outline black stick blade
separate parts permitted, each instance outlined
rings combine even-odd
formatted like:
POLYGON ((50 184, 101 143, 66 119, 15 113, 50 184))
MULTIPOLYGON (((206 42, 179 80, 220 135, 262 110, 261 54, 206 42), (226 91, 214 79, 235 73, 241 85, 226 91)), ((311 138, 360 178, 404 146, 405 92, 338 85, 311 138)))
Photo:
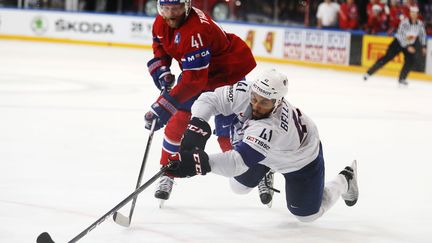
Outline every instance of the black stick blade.
POLYGON ((40 243, 55 243, 47 232, 45 232, 41 233, 37 238, 37 241, 35 242, 40 243))

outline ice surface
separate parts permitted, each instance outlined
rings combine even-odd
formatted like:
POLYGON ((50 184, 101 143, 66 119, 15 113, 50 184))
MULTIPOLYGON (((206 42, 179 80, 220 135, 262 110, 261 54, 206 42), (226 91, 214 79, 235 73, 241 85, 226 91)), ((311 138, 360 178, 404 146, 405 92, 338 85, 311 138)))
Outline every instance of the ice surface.
MULTIPOLYGON (((430 171, 432 167, 432 83, 410 79, 409 88, 398 88, 396 78, 374 76, 364 83, 360 74, 279 64, 260 63, 249 77, 253 77, 259 70, 274 67, 286 73, 290 82, 288 99, 315 120, 319 128, 326 161, 326 179, 330 180, 353 159, 358 159, 360 195, 358 204, 349 209, 341 200, 320 219, 312 223, 301 223, 286 209, 284 193, 275 195, 272 209, 260 204, 256 189, 247 195, 237 195, 230 191, 227 178, 215 175, 178 180, 170 199, 161 211, 154 196, 154 184, 138 198, 132 226, 126 230, 109 219, 85 236, 80 242, 104 243, 115 242, 129 243, 136 242, 291 242, 345 242, 432 242, 432 179, 430 171)), ((150 50, 9 41, 2 40, 0 44, 0 242, 35 242, 39 233, 48 231, 56 242, 67 242, 116 205, 134 189, 148 133, 144 128, 143 116, 158 94, 147 72, 146 63, 152 55, 150 50)), ((155 134, 143 182, 158 171, 162 131, 155 134)), ((276 174, 275 188, 283 189, 283 177, 276 174)), ((209 142, 208 151, 219 151, 213 136, 209 142)), ((128 205, 121 212, 128 214, 128 205)))

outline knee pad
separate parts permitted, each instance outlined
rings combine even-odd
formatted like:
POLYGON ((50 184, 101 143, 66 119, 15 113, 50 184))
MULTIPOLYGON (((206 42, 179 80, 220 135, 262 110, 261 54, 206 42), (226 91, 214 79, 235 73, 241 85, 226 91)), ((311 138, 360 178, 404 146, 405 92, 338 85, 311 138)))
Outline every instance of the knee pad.
POLYGON ((324 211, 320 208, 320 209, 317 213, 305 216, 293 215, 301 222, 307 223, 312 222, 316 220, 322 216, 324 211))
POLYGON ((244 185, 239 182, 234 178, 229 178, 230 186, 233 192, 237 194, 246 194, 250 192, 253 188, 248 187, 244 185))

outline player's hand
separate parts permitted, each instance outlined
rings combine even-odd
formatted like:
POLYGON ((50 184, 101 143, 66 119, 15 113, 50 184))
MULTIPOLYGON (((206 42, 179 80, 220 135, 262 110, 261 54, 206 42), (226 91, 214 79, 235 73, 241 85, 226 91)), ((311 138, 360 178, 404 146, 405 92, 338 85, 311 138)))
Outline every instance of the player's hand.
POLYGON ((148 69, 157 88, 160 90, 164 89, 165 90, 170 90, 174 84, 175 82, 175 77, 171 72, 169 66, 169 62, 165 59, 167 58, 161 58, 157 57, 152 59, 147 63, 148 69))
POLYGON ((186 177, 191 177, 197 175, 205 175, 212 170, 209 164, 209 159, 207 153, 200 149, 196 149, 192 151, 182 151, 169 157, 169 161, 175 161, 174 166, 167 168, 167 174, 177 177, 183 178, 186 177))
POLYGON ((155 126, 153 130, 154 131, 156 131, 162 128, 166 124, 164 124, 159 120, 157 115, 152 111, 148 111, 145 115, 144 117, 145 123, 145 128, 149 130, 151 130, 151 128, 153 121, 155 122, 155 126))
POLYGON ((159 79, 159 83, 161 87, 161 91, 162 90, 170 91, 172 88, 175 82, 175 75, 174 75, 170 73, 166 75, 159 79))
POLYGON ((407 49, 408 52, 412 54, 414 54, 416 50, 415 49, 413 46, 408 46, 407 49))
POLYGON ((209 124, 204 120, 200 118, 194 117, 190 120, 190 121, 185 132, 181 141, 180 150, 191 151, 196 148, 198 148, 202 150, 204 150, 207 140, 210 138, 211 134, 211 129, 209 124))
POLYGON ((155 131, 163 127, 168 121, 171 117, 171 116, 177 112, 178 102, 165 91, 159 97, 151 106, 151 111, 147 112, 144 117, 146 122, 145 128, 150 130, 151 129, 151 125, 154 119, 158 119, 156 121, 155 131))

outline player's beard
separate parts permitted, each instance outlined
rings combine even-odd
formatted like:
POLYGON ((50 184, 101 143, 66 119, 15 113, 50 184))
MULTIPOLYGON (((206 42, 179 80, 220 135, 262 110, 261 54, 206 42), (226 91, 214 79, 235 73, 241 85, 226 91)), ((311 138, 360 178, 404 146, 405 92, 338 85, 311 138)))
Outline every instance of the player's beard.
POLYGON ((179 28, 184 21, 185 16, 183 15, 184 16, 173 18, 168 18, 164 17, 165 22, 166 22, 169 27, 174 29, 179 28))
POLYGON ((252 109, 252 118, 253 120, 257 120, 267 118, 269 117, 272 111, 273 110, 268 111, 270 112, 262 113, 256 110, 252 109))

